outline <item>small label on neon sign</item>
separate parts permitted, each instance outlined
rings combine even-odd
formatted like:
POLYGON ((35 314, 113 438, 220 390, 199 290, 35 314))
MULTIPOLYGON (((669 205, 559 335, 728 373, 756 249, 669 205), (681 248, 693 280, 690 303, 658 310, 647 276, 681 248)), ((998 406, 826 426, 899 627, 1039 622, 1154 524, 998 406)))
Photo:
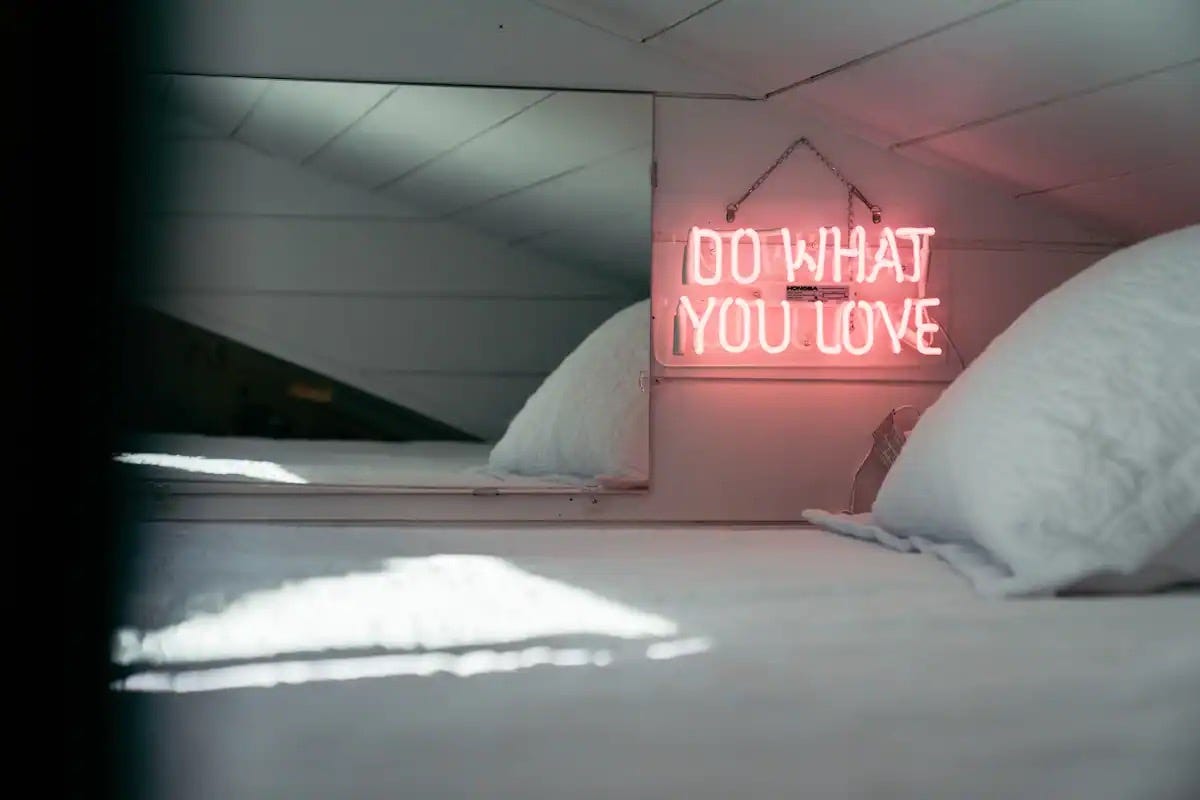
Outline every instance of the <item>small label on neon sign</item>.
POLYGON ((804 285, 797 286, 789 285, 786 289, 786 300, 791 300, 812 302, 820 300, 826 302, 838 302, 850 300, 850 292, 849 287, 844 285, 830 286, 804 285))

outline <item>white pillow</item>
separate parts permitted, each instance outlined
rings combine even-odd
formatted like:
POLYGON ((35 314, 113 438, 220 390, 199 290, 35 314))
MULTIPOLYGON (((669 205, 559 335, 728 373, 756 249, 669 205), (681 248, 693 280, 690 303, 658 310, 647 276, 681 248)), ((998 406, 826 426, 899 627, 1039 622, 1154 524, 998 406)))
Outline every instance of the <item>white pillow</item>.
POLYGON ((1037 301, 984 351, 922 416, 881 487, 872 511, 875 524, 892 535, 936 542, 969 542, 982 547, 1012 575, 995 590, 1004 594, 1031 593, 1070 586, 1085 578, 1106 575, 1128 576, 1184 552, 1192 562, 1173 564, 1200 578, 1197 549, 1182 540, 1200 534, 1200 225, 1165 234, 1112 254, 1037 301))
POLYGON ((619 312, 595 329, 555 370, 528 399, 490 455, 489 469, 527 475, 558 475, 600 478, 615 485, 640 484, 649 478, 649 398, 639 384, 641 373, 648 370, 650 331, 650 301, 646 299, 619 312))

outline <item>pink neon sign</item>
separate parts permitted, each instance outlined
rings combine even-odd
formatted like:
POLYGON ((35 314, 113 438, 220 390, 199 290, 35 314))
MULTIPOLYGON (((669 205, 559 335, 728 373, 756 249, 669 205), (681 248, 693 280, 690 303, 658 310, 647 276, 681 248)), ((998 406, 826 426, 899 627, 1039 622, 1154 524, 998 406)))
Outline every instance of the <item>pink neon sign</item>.
POLYGON ((675 316, 675 355, 705 356, 706 349, 736 356, 751 353, 780 357, 794 348, 811 349, 823 356, 859 358, 872 353, 901 355, 904 345, 927 357, 942 355, 942 348, 931 345, 939 328, 928 312, 941 304, 938 298, 924 296, 929 237, 936 233, 932 227, 882 228, 873 247, 861 225, 844 234, 840 229, 822 227, 811 237, 796 236, 787 228, 778 229, 781 247, 776 249, 774 260, 764 257, 764 237, 775 233, 746 228, 724 233, 701 227, 691 228, 675 316), (870 285, 889 299, 862 299, 859 289, 870 285))

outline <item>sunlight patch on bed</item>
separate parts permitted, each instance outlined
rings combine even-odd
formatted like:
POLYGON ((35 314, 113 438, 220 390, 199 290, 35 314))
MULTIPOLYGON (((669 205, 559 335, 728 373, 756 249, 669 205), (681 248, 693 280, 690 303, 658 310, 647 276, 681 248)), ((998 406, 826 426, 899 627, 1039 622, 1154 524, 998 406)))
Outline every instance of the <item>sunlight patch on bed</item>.
POLYGON ((712 641, 706 637, 694 637, 653 643, 647 647, 645 655, 652 660, 666 660, 706 652, 712 648, 712 641))
POLYGON ((432 650, 490 645, 566 635, 594 635, 630 639, 676 636, 679 627, 672 620, 623 605, 581 588, 524 571, 501 558, 479 555, 437 555, 428 557, 391 559, 378 571, 307 579, 247 594, 220 611, 196 614, 177 624, 150 631, 118 630, 113 661, 120 665, 189 663, 258 658, 351 649, 432 650))
POLYGON ((612 663, 613 657, 609 650, 565 649, 532 647, 513 651, 478 650, 461 653, 440 652, 241 664, 232 666, 175 672, 155 671, 140 672, 113 684, 113 689, 134 692, 192 693, 247 688, 262 688, 320 682, 408 676, 426 677, 441 674, 463 677, 512 672, 540 666, 573 667, 591 666, 602 667, 612 663))
POLYGON ((198 613, 176 624, 153 630, 119 629, 114 638, 113 662, 124 667, 154 667, 114 681, 112 689, 141 692, 196 692, 386 677, 448 675, 460 677, 513 672, 538 667, 605 667, 621 660, 663 660, 705 652, 712 647, 707 637, 677 638, 679 627, 673 620, 624 605, 579 587, 528 572, 498 557, 479 555, 438 555, 387 560, 380 570, 304 579, 249 593, 219 611, 198 613), (652 640, 646 649, 619 655, 609 648, 555 647, 541 642, 562 636, 593 636, 624 640, 652 640), (393 652, 363 654, 364 649, 393 652))
POLYGON ((306 484, 308 481, 273 462, 160 453, 124 453, 114 456, 116 462, 134 465, 153 466, 214 475, 236 475, 271 482, 295 484, 306 484))

